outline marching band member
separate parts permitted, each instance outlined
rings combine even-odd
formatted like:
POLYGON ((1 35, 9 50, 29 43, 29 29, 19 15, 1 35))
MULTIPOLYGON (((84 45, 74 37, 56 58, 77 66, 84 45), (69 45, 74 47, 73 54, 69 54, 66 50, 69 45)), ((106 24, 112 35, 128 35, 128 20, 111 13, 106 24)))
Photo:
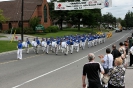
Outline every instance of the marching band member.
POLYGON ((17 59, 22 60, 22 46, 23 48, 22 43, 20 39, 18 42, 17 49, 18 47, 17 54, 17 59))
POLYGON ((75 42, 75 46, 77 50, 75 51, 79 52, 79 44, 80 42, 78 38, 76 38, 75 42))
POLYGON ((52 52, 55 52, 57 56, 57 43, 56 39, 53 39, 52 44, 52 52))
POLYGON ((66 39, 67 46, 66 47, 66 53, 67 55, 70 48, 70 40, 68 39, 66 39))
POLYGON ((91 40, 92 44, 93 47, 94 45, 94 41, 95 43, 94 36, 92 34, 91 38, 92 42, 91 40))
POLYGON ((28 38, 26 40, 27 45, 26 49, 27 55, 29 52, 29 48, 30 42, 28 38))
POLYGON ((35 39, 35 37, 32 42, 31 43, 31 44, 33 48, 34 52, 36 52, 37 41, 36 43, 35 39))
POLYGON ((74 43, 72 39, 70 39, 70 49, 71 55, 73 52, 73 47, 74 43))
MULTIPOLYGON (((61 50, 61 39, 57 38, 57 49, 60 50, 61 50)), ((57 52, 58 54, 58 51, 57 52)))
POLYGON ((46 54, 50 53, 49 52, 49 51, 50 39, 48 39, 46 38, 47 45, 46 50, 46 54))
POLYGON ((42 51, 45 52, 46 50, 46 48, 47 44, 45 39, 43 37, 41 43, 42 51))
POLYGON ((63 52, 66 56, 67 55, 66 50, 67 52, 67 44, 65 40, 65 39, 61 42, 62 54, 63 52))
POLYGON ((88 40, 87 38, 88 43, 88 47, 89 49, 92 45, 92 40, 90 35, 88 35, 88 40))
POLYGON ((40 42, 37 36, 36 41, 37 44, 36 49, 36 54, 38 54, 39 49, 38 48, 40 47, 38 47, 40 44, 40 42))
POLYGON ((105 43, 106 35, 104 32, 103 37, 103 43, 105 43))
POLYGON ((98 33, 98 44, 100 44, 100 35, 98 33))
POLYGON ((81 42, 82 51, 85 47, 85 37, 81 37, 81 40, 82 44, 81 42))

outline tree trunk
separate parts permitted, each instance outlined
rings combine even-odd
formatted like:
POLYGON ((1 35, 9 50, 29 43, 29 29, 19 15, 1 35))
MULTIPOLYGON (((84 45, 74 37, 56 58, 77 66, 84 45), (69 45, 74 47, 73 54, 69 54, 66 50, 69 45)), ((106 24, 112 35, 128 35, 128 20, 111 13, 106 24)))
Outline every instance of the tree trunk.
POLYGON ((61 17, 60 22, 60 30, 64 30, 62 28, 63 19, 61 17))
POLYGON ((80 31, 80 17, 78 17, 78 31, 80 31))

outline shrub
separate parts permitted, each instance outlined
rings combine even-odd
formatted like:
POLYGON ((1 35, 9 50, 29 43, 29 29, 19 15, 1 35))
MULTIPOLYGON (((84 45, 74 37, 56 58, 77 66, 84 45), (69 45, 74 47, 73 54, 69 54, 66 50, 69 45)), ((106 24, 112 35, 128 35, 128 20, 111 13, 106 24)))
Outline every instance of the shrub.
POLYGON ((58 32, 59 30, 58 26, 48 26, 50 27, 46 28, 45 32, 48 33, 52 33, 50 32, 54 33, 52 32, 58 32))
POLYGON ((23 33, 26 34, 34 34, 35 32, 32 28, 26 27, 23 29, 23 33))
POLYGON ((21 28, 17 27, 19 28, 15 28, 11 29, 7 30, 7 33, 11 33, 11 31, 12 29, 12 33, 13 35, 16 29, 16 34, 20 34, 21 32, 21 28))

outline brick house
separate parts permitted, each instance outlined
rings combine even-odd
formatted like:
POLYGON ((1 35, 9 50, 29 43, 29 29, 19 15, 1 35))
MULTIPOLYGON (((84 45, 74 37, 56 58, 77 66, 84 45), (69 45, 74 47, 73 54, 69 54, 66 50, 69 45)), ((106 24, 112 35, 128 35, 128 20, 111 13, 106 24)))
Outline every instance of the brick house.
MULTIPOLYGON (((24 0, 24 5, 23 12, 24 10, 23 23, 23 27, 29 27, 29 20, 34 17, 39 17, 40 19, 40 24, 44 25, 45 29, 46 28, 51 25, 52 22, 51 21, 49 14, 49 7, 47 1, 48 0, 24 0)), ((3 10, 3 14, 7 19, 8 17, 8 21, 4 23, 0 23, 0 30, 7 30, 13 27, 20 27, 21 19, 21 12, 22 0, 14 0, 16 1, 0 2, 0 9, 3 10)))

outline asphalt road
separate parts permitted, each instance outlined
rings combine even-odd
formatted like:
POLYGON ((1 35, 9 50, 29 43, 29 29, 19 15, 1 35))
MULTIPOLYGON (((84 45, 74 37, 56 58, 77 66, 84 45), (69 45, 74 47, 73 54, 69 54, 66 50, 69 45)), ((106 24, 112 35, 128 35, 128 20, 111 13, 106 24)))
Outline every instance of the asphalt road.
MULTIPOLYGON (((105 49, 108 47, 112 48, 111 47, 112 44, 116 44, 118 49, 118 46, 119 42, 123 41, 129 36, 130 36, 132 31, 131 31, 127 30, 129 31, 124 31, 119 33, 115 33, 112 35, 114 36, 109 39, 107 39, 105 43, 98 45, 94 47, 88 48, 86 46, 85 50, 81 50, 81 48, 78 54, 76 51, 72 54, 65 56, 63 54, 59 53, 59 55, 56 55, 52 53, 48 54, 49 55, 42 53, 40 50, 39 54, 36 54, 32 51, 30 51, 30 54, 23 53, 23 60, 16 60, 16 53, 6 54, 0 55, 0 88, 82 88, 82 78, 81 80, 82 74, 82 69, 84 64, 88 62, 87 58, 87 54, 90 53, 94 53, 96 56, 96 61, 100 61, 100 58, 99 60, 98 55, 103 54, 105 54, 105 49)), ((132 67, 131 67, 126 70, 126 88, 132 88, 133 76, 132 77, 133 69, 132 67)))

